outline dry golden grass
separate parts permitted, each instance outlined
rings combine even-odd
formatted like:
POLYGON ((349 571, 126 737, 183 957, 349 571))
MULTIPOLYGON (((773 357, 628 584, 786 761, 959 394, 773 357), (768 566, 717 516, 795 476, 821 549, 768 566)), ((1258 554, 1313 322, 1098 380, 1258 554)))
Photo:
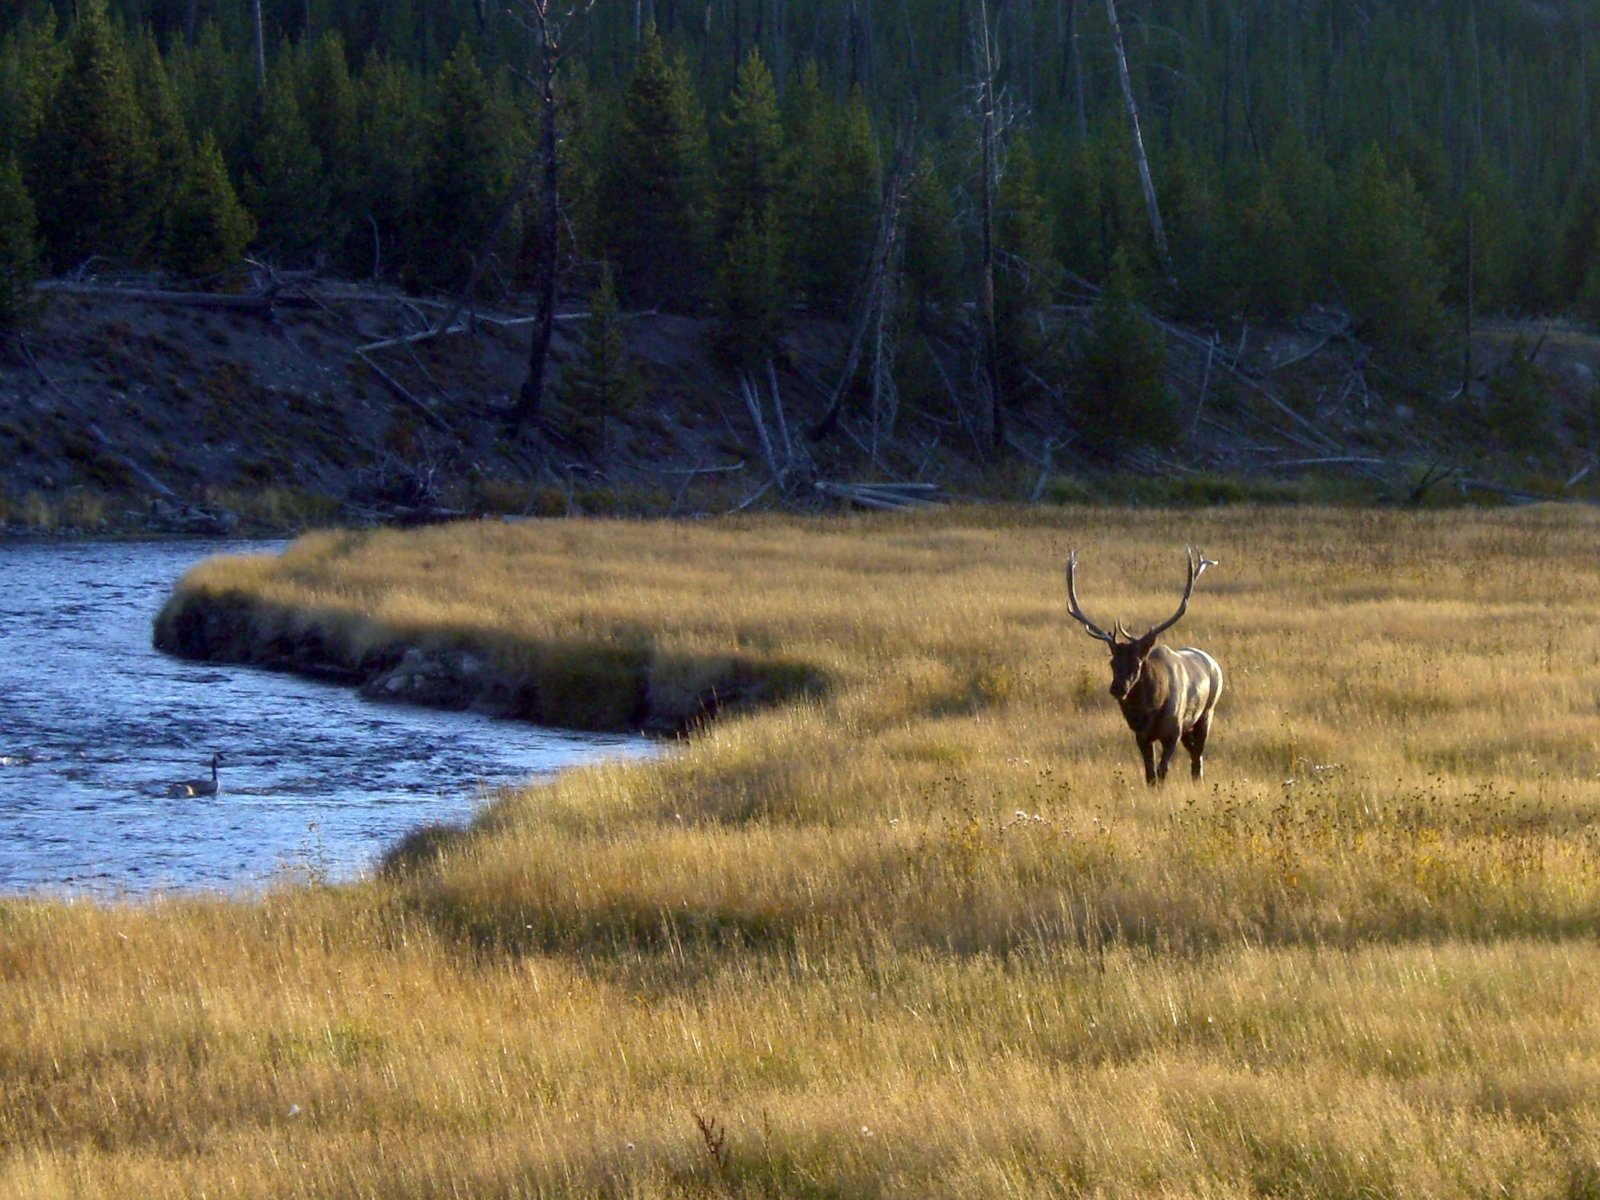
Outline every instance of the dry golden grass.
POLYGON ((596 767, 503 799, 467 834, 420 839, 374 881, 341 889, 287 888, 259 902, 191 901, 132 907, 11 902, 0 906, 0 1196, 1317 1196, 1600 1196, 1600 605, 1599 521, 1588 513, 1442 514, 1239 510, 1208 513, 965 513, 929 519, 676 525, 557 523, 304 538, 279 560, 216 560, 189 576, 186 592, 251 596, 267 622, 311 622, 347 654, 396 639, 479 644, 535 673, 619 660, 689 694, 736 662, 825 682, 783 706, 723 720, 650 764, 596 767), (1151 792, 1107 686, 1104 652, 1065 618, 1059 567, 1069 544, 1081 550, 1081 595, 1090 614, 1149 622, 1175 604, 1186 540, 1216 557, 1174 639, 1212 650, 1228 675, 1202 788, 1182 778, 1151 792))

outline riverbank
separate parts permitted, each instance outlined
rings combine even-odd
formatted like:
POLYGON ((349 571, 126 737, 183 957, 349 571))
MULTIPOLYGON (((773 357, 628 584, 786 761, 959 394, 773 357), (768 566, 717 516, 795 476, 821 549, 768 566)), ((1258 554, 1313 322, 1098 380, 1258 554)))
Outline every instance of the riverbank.
MULTIPOLYGON (((773 654, 673 634, 673 622, 608 608, 601 596, 630 587, 626 550, 612 547, 589 581, 561 602, 539 590, 542 570, 570 579, 570 568, 551 553, 568 539, 544 526, 479 523, 412 532, 317 533, 298 539, 280 557, 225 557, 203 563, 183 576, 155 620, 152 640, 159 650, 201 661, 246 663, 351 684, 373 699, 475 711, 573 730, 679 733, 713 716, 819 693, 826 688, 825 671, 773 654), (502 564, 486 573, 477 564, 502 564)), ((584 529, 607 529, 643 558, 674 540, 667 525, 612 524, 584 529)), ((732 599, 741 591, 733 544, 728 545, 729 567, 714 586, 732 599)))
POLYGON ((1221 509, 1204 512, 982 510, 913 517, 696 523, 546 522, 317 538, 277 558, 216 563, 212 580, 356 646, 434 641, 487 654, 498 644, 623 645, 645 635, 660 661, 799 664, 827 685, 712 721, 655 762, 586 769, 502 799, 468 830, 419 832, 366 884, 286 889, 259 903, 117 907, 0 905, 0 1066, 18 1086, 0 1097, 0 1190, 40 1195, 752 1195, 951 1196, 1098 1194, 1237 1195, 1480 1194, 1519 1180, 1528 1194, 1580 1194, 1593 1178, 1600 1016, 1592 987, 1600 906, 1593 646, 1600 644, 1594 513, 1537 507, 1513 513, 1221 509), (1065 617, 1060 563, 1076 547, 1080 600, 1096 620, 1158 621, 1177 603, 1185 542, 1214 558, 1172 640, 1211 650, 1227 675, 1203 785, 1147 790, 1108 684, 1104 650, 1065 617))

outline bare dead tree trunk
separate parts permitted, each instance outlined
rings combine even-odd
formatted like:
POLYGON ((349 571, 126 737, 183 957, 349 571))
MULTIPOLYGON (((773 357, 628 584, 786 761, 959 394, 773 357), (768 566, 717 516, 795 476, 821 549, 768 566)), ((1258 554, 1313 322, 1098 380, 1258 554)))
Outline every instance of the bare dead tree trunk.
POLYGON ((1466 293, 1464 355, 1462 385, 1462 399, 1469 403, 1473 369, 1473 332, 1475 301, 1475 220, 1474 207, 1470 194, 1466 206, 1466 293))
POLYGON ((986 0, 978 0, 976 16, 980 26, 974 38, 974 55, 979 71, 980 149, 982 177, 980 189, 980 233, 981 245, 979 310, 985 377, 989 391, 990 431, 994 447, 1002 446, 1004 438, 1004 401, 1000 370, 996 316, 994 211, 997 164, 994 80, 996 67, 988 20, 986 0))
POLYGON ((264 97, 266 89, 266 74, 264 48, 264 31, 261 0, 252 0, 252 12, 255 68, 258 86, 258 94, 264 97))
POLYGON ((1074 108, 1080 148, 1086 146, 1088 141, 1085 86, 1081 48, 1080 29, 1081 10, 1079 0, 1068 0, 1068 38, 1074 96, 1074 108))
POLYGON ((199 0, 188 0, 185 11, 184 32, 185 43, 190 46, 194 46, 197 36, 197 32, 199 0))
POLYGON ((885 185, 868 265, 855 302, 850 337, 843 366, 824 415, 807 433, 812 441, 821 441, 836 429, 842 416, 845 397, 854 381, 866 338, 883 306, 888 303, 887 275, 893 263, 900 234, 902 210, 911 182, 910 155, 912 140, 908 132, 897 147, 895 161, 885 185))
POLYGON ((1106 0, 1107 15, 1111 26, 1114 50, 1122 92, 1131 127, 1137 165, 1154 241, 1163 268, 1170 273, 1170 251, 1144 145, 1138 109, 1133 91, 1124 42, 1116 7, 1115 0, 1106 0))
POLYGON ((788 64, 784 30, 785 6, 782 0, 770 0, 770 13, 767 23, 770 34, 770 64, 778 93, 781 97, 786 90, 788 64))
POLYGON ((1472 111, 1470 116, 1473 137, 1472 150, 1474 155, 1482 154, 1483 145, 1483 81, 1479 32, 1477 20, 1477 0, 1472 0, 1468 9, 1469 36, 1472 56, 1472 111))
POLYGON ((542 413, 544 379, 553 335, 559 236, 559 173, 554 84, 559 50, 548 12, 548 0, 530 0, 540 35, 540 105, 541 111, 540 152, 539 259, 535 282, 535 320, 529 351, 528 370, 513 417, 513 427, 518 430, 542 413))

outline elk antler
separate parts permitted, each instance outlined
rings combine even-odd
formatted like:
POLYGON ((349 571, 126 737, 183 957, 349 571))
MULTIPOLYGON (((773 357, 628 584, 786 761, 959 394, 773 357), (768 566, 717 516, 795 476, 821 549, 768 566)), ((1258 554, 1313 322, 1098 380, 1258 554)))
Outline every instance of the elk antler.
POLYGON ((1206 559, 1196 548, 1190 547, 1187 549, 1188 569, 1188 577, 1183 596, 1175 613, 1166 621, 1151 627, 1141 640, 1151 639, 1172 626, 1184 615, 1196 581, 1208 566, 1217 565, 1216 560, 1206 559))
POLYGON ((1097 626, 1083 614, 1076 595, 1075 582, 1076 551, 1069 551, 1066 566, 1066 583, 1069 600, 1069 614, 1085 627, 1090 636, 1110 644, 1115 645, 1115 637, 1097 626))

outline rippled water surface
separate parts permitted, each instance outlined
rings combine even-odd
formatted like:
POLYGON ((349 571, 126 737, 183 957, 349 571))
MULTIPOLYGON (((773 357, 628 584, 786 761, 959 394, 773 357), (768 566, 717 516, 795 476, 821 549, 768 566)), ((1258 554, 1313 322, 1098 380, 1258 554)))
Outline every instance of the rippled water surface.
POLYGON ((203 556, 277 549, 260 543, 141 543, 0 544, 0 891, 137 895, 156 890, 240 890, 258 887, 286 871, 349 878, 372 864, 383 847, 424 822, 464 820, 490 789, 603 756, 648 754, 648 742, 630 737, 567 734, 473 715, 375 704, 350 689, 245 667, 207 665, 171 659, 150 649, 152 619, 179 575, 203 556), (224 752, 220 797, 169 799, 172 781, 208 776, 212 751, 224 752))

